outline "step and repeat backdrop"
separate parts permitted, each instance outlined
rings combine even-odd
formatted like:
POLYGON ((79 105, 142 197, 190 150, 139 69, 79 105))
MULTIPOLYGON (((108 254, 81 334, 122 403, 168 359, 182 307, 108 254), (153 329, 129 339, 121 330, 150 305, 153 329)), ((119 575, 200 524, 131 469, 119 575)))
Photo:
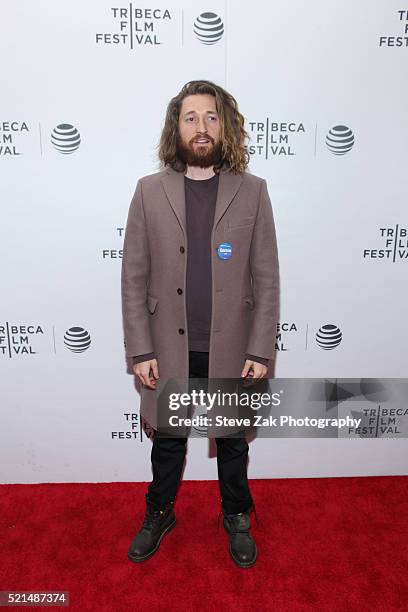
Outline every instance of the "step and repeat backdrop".
MULTIPOLYGON (((128 209, 138 178, 159 170, 157 147, 168 102, 188 80, 207 78, 225 87, 237 100, 249 133, 250 172, 266 179, 275 217, 281 268, 281 310, 276 339, 277 357, 274 376, 305 379, 376 378, 406 378, 407 370, 408 175, 407 170, 408 116, 408 6, 394 0, 291 1, 220 2, 212 3, 173 1, 111 3, 105 0, 63 1, 2 0, 0 150, 1 229, 0 374, 1 378, 0 481, 6 483, 150 480, 151 431, 139 421, 139 395, 124 350, 120 284, 123 238, 128 209)), ((408 445, 384 397, 373 397, 364 406, 372 410, 367 427, 348 438, 257 438, 250 443, 250 478, 407 474, 408 445)), ((191 439, 184 478, 216 479, 215 450, 207 439, 191 439)))

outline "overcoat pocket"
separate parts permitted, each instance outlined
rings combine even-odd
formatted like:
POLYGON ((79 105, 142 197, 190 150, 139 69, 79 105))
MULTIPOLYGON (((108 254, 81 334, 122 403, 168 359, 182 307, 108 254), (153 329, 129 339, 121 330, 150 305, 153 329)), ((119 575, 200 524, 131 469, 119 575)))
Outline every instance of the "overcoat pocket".
POLYGON ((234 228, 251 226, 253 225, 255 220, 255 216, 246 216, 248 217, 243 217, 239 219, 234 220, 230 220, 228 224, 230 229, 234 229, 234 228))
POLYGON ((147 294, 147 307, 150 313, 152 314, 154 313, 159 299, 149 294, 147 294))

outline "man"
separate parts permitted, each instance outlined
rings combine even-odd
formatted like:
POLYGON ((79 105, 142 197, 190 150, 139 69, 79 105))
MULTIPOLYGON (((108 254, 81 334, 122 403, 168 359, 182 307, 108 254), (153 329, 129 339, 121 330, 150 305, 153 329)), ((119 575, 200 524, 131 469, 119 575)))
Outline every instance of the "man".
MULTIPOLYGON (((141 382, 141 415, 157 430, 156 380, 161 379, 266 377, 270 363, 274 356, 279 295, 279 266, 273 214, 265 180, 245 171, 250 158, 244 144, 244 120, 233 97, 222 88, 209 81, 190 81, 169 104, 159 146, 159 158, 165 169, 139 179, 129 210, 124 241, 122 272, 122 302, 126 355, 133 360, 133 371, 141 382)), ((148 559, 156 552, 164 535, 175 526, 174 500, 181 475, 186 452, 186 438, 162 437, 154 435, 151 455, 153 478, 146 495, 146 512, 143 524, 131 543, 128 553, 129 560, 139 562, 148 559)), ((250 531, 249 513, 254 508, 247 478, 248 445, 245 438, 217 437, 217 464, 224 526, 229 536, 229 548, 232 559, 239 567, 250 567, 256 562, 257 548, 250 531)))

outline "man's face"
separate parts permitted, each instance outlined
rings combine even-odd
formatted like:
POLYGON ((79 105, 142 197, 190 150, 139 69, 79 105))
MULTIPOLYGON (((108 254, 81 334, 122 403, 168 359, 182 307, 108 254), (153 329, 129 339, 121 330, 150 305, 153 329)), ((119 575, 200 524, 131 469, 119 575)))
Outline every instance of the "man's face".
POLYGON ((190 95, 183 99, 178 122, 179 130, 177 141, 177 153, 180 159, 191 166, 209 167, 219 162, 222 154, 222 145, 219 138, 220 132, 220 121, 216 106, 215 97, 208 94, 197 94, 190 95))

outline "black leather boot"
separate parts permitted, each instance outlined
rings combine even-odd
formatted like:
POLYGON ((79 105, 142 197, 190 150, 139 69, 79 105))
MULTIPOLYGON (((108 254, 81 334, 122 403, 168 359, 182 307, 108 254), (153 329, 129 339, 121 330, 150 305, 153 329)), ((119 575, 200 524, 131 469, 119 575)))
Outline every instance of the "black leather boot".
POLYGON ((256 544, 249 532, 250 526, 250 519, 248 513, 241 513, 227 516, 224 512, 223 523, 225 529, 229 535, 229 552, 234 562, 239 566, 243 568, 247 568, 253 566, 257 558, 257 549, 256 544))
POLYGON ((132 541, 128 553, 129 560, 136 562, 140 562, 149 558, 158 550, 161 541, 165 534, 169 532, 176 524, 176 519, 173 508, 172 503, 166 505, 163 509, 159 509, 151 503, 151 502, 146 494, 146 511, 143 525, 132 541))

